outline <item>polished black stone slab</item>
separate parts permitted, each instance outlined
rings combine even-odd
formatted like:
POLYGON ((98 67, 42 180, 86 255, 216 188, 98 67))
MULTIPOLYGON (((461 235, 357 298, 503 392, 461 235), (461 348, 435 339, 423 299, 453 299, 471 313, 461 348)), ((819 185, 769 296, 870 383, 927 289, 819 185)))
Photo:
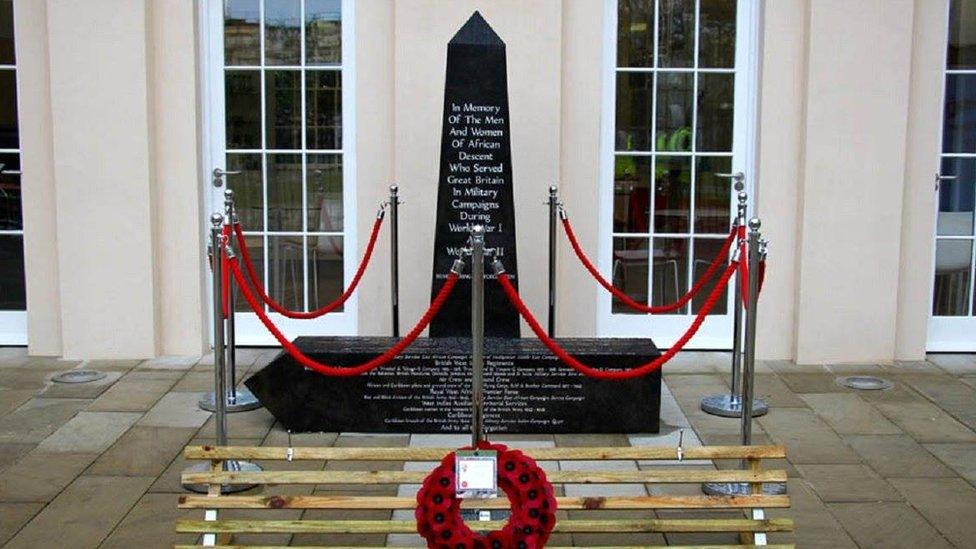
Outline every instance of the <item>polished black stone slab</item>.
MULTIPOLYGON (((447 433, 470 433, 470 339, 460 338, 421 338, 391 364, 357 377, 328 377, 306 369, 284 352, 245 383, 283 426, 296 432, 323 431, 447 433)), ((489 339, 486 343, 485 387, 486 391, 485 426, 491 433, 606 433, 657 432, 659 427, 661 372, 626 381, 597 380, 585 377, 561 363, 536 339, 489 339)), ((641 364, 661 354, 650 339, 601 339, 559 338, 559 343, 590 366, 612 368, 629 368, 641 364)), ((361 363, 385 351, 397 340, 385 337, 300 337, 294 342, 304 353, 319 361, 343 367, 361 363)))

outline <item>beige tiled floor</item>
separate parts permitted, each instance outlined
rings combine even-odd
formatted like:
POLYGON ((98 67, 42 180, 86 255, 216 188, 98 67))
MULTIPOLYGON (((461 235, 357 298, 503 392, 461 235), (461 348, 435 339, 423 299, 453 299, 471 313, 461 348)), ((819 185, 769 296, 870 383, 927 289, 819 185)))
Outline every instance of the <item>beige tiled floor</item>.
MULTIPOLYGON (((789 461, 775 465, 787 468, 793 509, 770 511, 771 516, 793 516, 797 533, 772 539, 797 543, 799 547, 976 547, 976 357, 969 355, 933 355, 928 361, 887 365, 798 365, 780 361, 757 364, 757 393, 771 402, 771 412, 754 423, 755 441, 787 444, 789 461), (836 384, 837 376, 857 373, 882 375, 895 383, 885 392, 855 392, 836 384)), ((79 362, 27 357, 21 349, 0 349, 0 545, 31 548, 164 547, 193 540, 173 534, 173 520, 190 514, 176 510, 180 473, 187 466, 179 453, 185 444, 212 442, 213 420, 195 406, 201 392, 210 388, 212 358, 170 357, 143 362, 132 360, 79 362), (104 381, 74 386, 50 384, 51 374, 77 367, 100 369, 110 374, 104 381)), ((727 353, 684 353, 665 369, 661 434, 501 436, 524 447, 595 445, 676 445, 678 430, 685 429, 684 445, 731 444, 738 440, 738 420, 712 417, 699 411, 698 400, 706 394, 728 390, 727 353)), ((294 445, 456 446, 466 442, 466 435, 375 435, 322 433, 294 435, 294 445)), ((285 445, 287 437, 265 410, 230 415, 231 443, 285 445)), ((730 542, 717 536, 562 536, 558 544, 730 542)), ((273 543, 382 543, 374 537, 276 537, 273 543)), ((260 368, 273 357, 274 351, 247 348, 239 353, 243 372, 260 368)), ((599 493, 646 493, 646 486, 604 486, 599 493)), ((373 465, 423 471, 428 464, 392 462, 373 465)), ((377 487, 382 493, 411 495, 417 487, 377 487)), ((420 540, 415 536, 390 536, 388 543, 413 544, 420 540)), ((631 469, 649 464, 615 461, 602 466, 631 469)), ((693 494, 696 486, 653 488, 693 494)), ((680 512, 658 512, 659 516, 681 516, 680 512)), ((550 463, 555 468, 572 464, 550 463)))

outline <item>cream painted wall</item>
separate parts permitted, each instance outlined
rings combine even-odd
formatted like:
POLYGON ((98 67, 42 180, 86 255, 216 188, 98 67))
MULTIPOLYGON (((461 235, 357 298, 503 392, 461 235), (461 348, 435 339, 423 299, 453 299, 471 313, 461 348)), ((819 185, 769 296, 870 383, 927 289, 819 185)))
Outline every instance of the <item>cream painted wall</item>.
POLYGON ((796 329, 796 360, 805 363, 848 361, 857 362, 890 361, 894 355, 900 253, 899 228, 901 224, 912 38, 913 4, 910 0, 818 0, 810 4, 809 15, 805 134, 800 213, 799 293, 796 329))

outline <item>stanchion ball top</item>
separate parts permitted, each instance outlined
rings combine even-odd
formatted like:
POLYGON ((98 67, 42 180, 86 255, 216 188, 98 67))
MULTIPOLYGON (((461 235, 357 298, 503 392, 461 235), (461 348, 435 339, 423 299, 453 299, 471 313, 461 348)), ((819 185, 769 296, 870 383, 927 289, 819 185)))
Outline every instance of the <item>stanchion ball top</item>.
POLYGON ((747 200, 749 194, 744 191, 740 190, 737 195, 737 198, 740 204, 744 204, 747 200))
POLYGON ((555 194, 557 191, 558 190, 556 185, 551 185, 549 188, 550 195, 551 194, 555 194))
POLYGON ((394 184, 391 184, 389 188, 391 193, 392 193, 396 194, 398 191, 398 185, 394 184))
POLYGON ((762 224, 760 219, 758 217, 754 217, 749 220, 748 225, 750 229, 755 231, 760 229, 762 224))
POLYGON ((211 215, 210 220, 212 225, 217 226, 221 225, 224 220, 224 216, 220 213, 215 212, 211 215))
POLYGON ((234 194, 234 190, 228 188, 224 190, 224 194, 225 200, 233 200, 234 194))

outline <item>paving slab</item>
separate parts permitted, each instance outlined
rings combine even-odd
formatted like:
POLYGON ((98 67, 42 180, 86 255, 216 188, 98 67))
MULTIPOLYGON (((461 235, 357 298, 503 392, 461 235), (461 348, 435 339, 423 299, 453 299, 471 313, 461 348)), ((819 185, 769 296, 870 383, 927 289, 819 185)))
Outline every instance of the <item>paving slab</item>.
POLYGON ((763 399, 772 407, 802 407, 806 406, 805 401, 800 398, 776 375, 755 375, 755 397, 763 399))
POLYGON ((54 547, 97 547, 139 499, 151 483, 153 479, 142 477, 105 477, 83 476, 74 481, 16 535, 6 547, 10 549, 32 549, 54 547))
POLYGON ((0 546, 8 541, 32 518, 44 507, 44 503, 0 503, 0 546))
MULTIPOLYGON (((237 437, 246 438, 265 438, 268 434, 275 422, 274 418, 268 410, 264 408, 258 408, 258 409, 240 412, 229 413, 227 416, 227 432, 232 434, 237 437)), ((214 432, 215 426, 215 416, 212 415, 202 427, 202 431, 207 432, 214 432)))
POLYGON ((804 401, 839 434, 900 434, 901 430, 895 425, 886 419, 882 414, 856 394, 850 393, 812 393, 801 395, 804 401))
POLYGON ((711 352, 683 351, 676 354, 667 364, 666 369, 669 373, 719 373, 730 369, 731 358, 731 354, 726 352, 711 352))
POLYGON ((0 419, 0 442, 29 443, 40 443, 92 402, 86 399, 45 399, 35 398, 28 401, 16 410, 0 419))
POLYGON ((629 446, 629 441, 626 435, 622 434, 555 434, 554 439, 557 447, 622 447, 629 446))
POLYGON ((331 432, 295 433, 290 435, 277 424, 268 433, 261 445, 266 446, 278 447, 299 446, 324 447, 334 446, 339 433, 331 432))
POLYGON ((1 417, 15 410, 37 394, 37 390, 31 389, 12 389, 0 388, 0 417, 1 417))
POLYGON ((910 437, 906 435, 855 435, 842 437, 865 461, 873 470, 883 477, 954 477, 956 474, 910 437))
POLYGON ((903 500, 901 494, 867 466, 857 464, 809 464, 796 466, 799 472, 821 499, 825 502, 897 501, 903 500))
POLYGON ((51 383, 39 396, 43 398, 79 398, 92 399, 96 398, 110 388, 121 376, 123 372, 115 371, 107 371, 104 378, 84 383, 51 383))
POLYGON ((50 383, 50 379, 56 372, 40 369, 16 368, 2 368, 0 371, 0 387, 7 389, 19 389, 40 390, 46 388, 50 383))
POLYGON ((976 489, 965 481, 957 478, 947 479, 918 479, 898 478, 890 479, 890 483, 904 495, 908 502, 947 538, 958 547, 971 546, 976 538, 976 489))
POLYGON ((202 372, 194 371, 190 371, 185 374, 171 390, 178 392, 196 392, 201 393, 213 391, 215 385, 214 376, 211 371, 202 372))
POLYGON ((195 428, 181 428, 136 426, 130 429, 123 435, 104 453, 95 461, 86 473, 90 475, 113 476, 135 476, 156 477, 161 474, 177 455, 182 452, 183 448, 196 432, 195 428))
POLYGON ((876 401, 872 403, 877 409, 906 433, 921 443, 934 442, 976 442, 976 433, 946 413, 939 407, 924 399, 920 399, 916 401, 904 402, 876 401))
POLYGON ((174 523, 181 518, 202 518, 202 511, 184 510, 177 509, 177 496, 170 494, 144 494, 101 545, 99 549, 130 549, 136 547, 143 549, 170 549, 177 544, 193 544, 198 536, 194 534, 177 534, 174 530, 174 523))
POLYGON ((922 445, 947 465, 972 484, 976 485, 976 443, 935 443, 922 445))
POLYGON ((873 503, 835 503, 827 504, 828 508, 859 546, 892 549, 935 549, 952 547, 947 540, 916 511, 903 502, 875 502, 873 503))
POLYGON ((779 377, 789 389, 795 393, 845 393, 853 391, 836 383, 837 375, 825 371, 820 373, 778 373, 779 377))
POLYGON ((141 359, 95 359, 84 362, 84 369, 88 369, 109 372, 119 372, 123 373, 133 369, 144 361, 141 359))
POLYGON ((59 452, 82 453, 101 453, 111 446, 114 442, 140 418, 142 414, 129 412, 80 412, 37 446, 39 451, 53 453, 59 452))
POLYGON ((91 464, 98 456, 94 454, 62 453, 46 453, 35 451, 28 454, 12 466, 0 473, 0 501, 9 502, 48 502, 53 499, 91 464))
POLYGON ((819 374, 827 373, 828 371, 826 366, 822 364, 798 364, 792 361, 784 360, 757 360, 757 365, 762 364, 774 372, 780 375, 787 374, 798 374, 802 373, 819 374))
POLYGON ((857 546, 836 520, 816 494, 804 479, 790 478, 786 484, 792 507, 786 509, 769 509, 767 513, 770 518, 789 518, 794 520, 795 531, 792 535, 770 534, 770 543, 795 543, 797 547, 814 547, 855 549, 857 546))
POLYGON ((148 410, 166 394, 174 384, 174 380, 160 379, 148 379, 144 380, 132 379, 124 379, 119 381, 103 393, 88 406, 88 411, 105 411, 144 412, 148 410))
MULTIPOLYGON (((171 370, 184 371, 189 369, 199 362, 200 356, 190 356, 168 355, 144 361, 135 367, 138 370, 171 370)), ((210 363, 212 365, 212 358, 210 363)))
POLYGON ((948 413, 970 428, 976 430, 976 389, 962 382, 959 378, 942 375, 938 376, 928 375, 912 375, 902 378, 909 384, 948 413))
POLYGON ((26 454, 35 448, 37 444, 31 443, 6 443, 0 443, 0 470, 5 469, 13 464, 26 454))
POLYGON ((187 392, 170 392, 161 398, 145 415, 138 423, 143 426, 168 427, 185 427, 200 428, 209 418, 211 413, 199 408, 198 403, 201 397, 201 393, 187 392))
POLYGON ((927 360, 939 368, 949 373, 957 375, 972 374, 976 374, 976 357, 972 354, 934 353, 926 356, 927 360))
POLYGON ((754 425, 761 425, 774 441, 787 447, 788 458, 791 463, 857 463, 861 460, 826 423, 810 410, 795 408, 774 408, 766 415, 757 419, 754 425))
MULTIPOLYGON (((166 493, 173 494, 190 493, 183 489, 181 482, 181 476, 184 470, 194 464, 200 463, 200 461, 188 461, 184 459, 182 452, 178 452, 175 458, 168 464, 166 468, 152 484, 149 489, 149 493, 166 493)), ((255 446, 260 445, 261 440, 251 439, 240 439, 232 438, 227 440, 229 445, 238 446, 255 446)), ((213 439, 202 439, 198 438, 190 441, 187 445, 194 445, 213 444, 213 439)))

